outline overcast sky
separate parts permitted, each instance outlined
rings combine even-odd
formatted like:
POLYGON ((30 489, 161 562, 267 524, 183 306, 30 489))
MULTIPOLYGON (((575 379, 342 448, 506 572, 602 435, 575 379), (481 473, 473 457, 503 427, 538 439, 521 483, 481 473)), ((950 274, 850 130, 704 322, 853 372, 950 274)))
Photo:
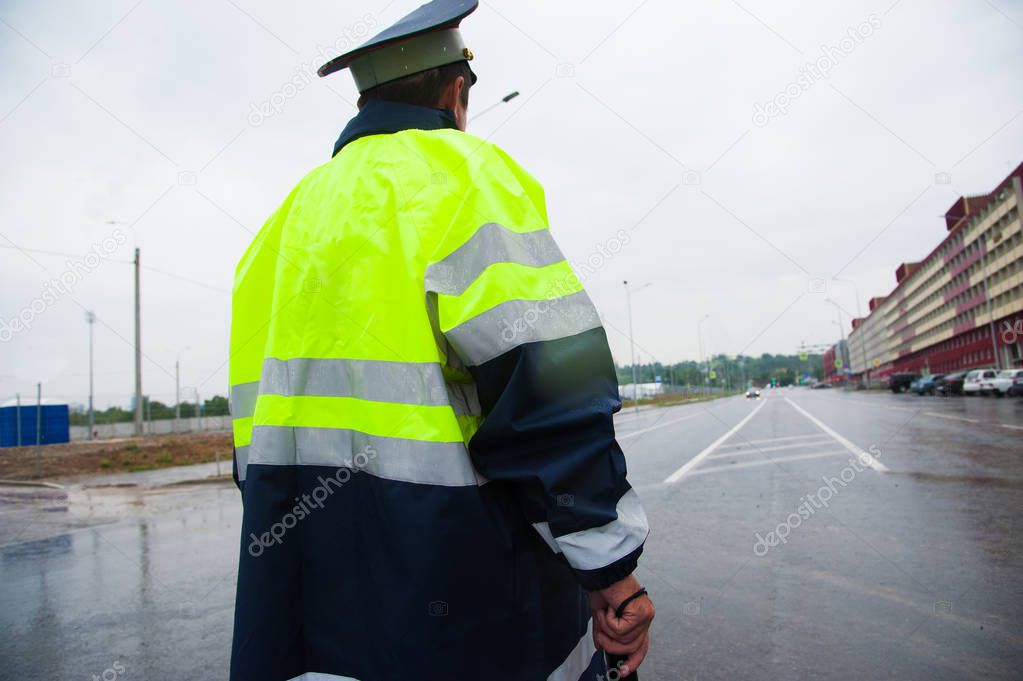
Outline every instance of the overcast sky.
MULTIPOLYGON (((944 235, 941 216, 959 195, 988 192, 1023 159, 1023 3, 1008 0, 791 2, 640 0, 615 3, 490 0, 462 25, 481 81, 473 90, 470 115, 518 89, 523 95, 470 123, 470 131, 504 147, 546 186, 552 228, 570 260, 600 264, 584 280, 603 317, 617 362, 629 362, 624 279, 634 283, 633 310, 637 349, 642 361, 697 358, 697 321, 705 314, 704 341, 712 353, 793 353, 801 345, 837 341, 835 298, 847 327, 857 300, 891 291, 897 264, 926 255, 944 235), (610 258, 601 254, 623 229, 629 242, 610 258)), ((413 9, 417 0, 282 3, 265 0, 0 2, 0 173, 0 267, 0 400, 33 393, 40 380, 48 397, 85 403, 87 392, 87 309, 96 311, 96 404, 127 403, 132 390, 132 247, 142 248, 144 381, 147 394, 173 402, 175 361, 180 355, 183 385, 207 395, 226 393, 231 272, 255 232, 302 175, 328 159, 333 142, 355 110, 356 91, 345 71, 320 80, 313 73, 324 57, 356 44, 413 9), (2 326, 20 315, 31 319, 30 329, 5 333, 2 326), (63 278, 73 290, 66 294, 47 282, 63 278)))

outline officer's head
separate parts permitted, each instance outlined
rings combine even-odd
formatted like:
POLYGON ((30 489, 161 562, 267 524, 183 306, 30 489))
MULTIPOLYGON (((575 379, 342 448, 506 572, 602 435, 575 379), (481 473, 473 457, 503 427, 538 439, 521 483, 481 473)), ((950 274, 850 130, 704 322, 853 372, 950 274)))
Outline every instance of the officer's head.
POLYGON ((459 61, 376 86, 363 92, 358 101, 360 110, 368 101, 377 100, 399 102, 413 105, 450 110, 454 111, 458 129, 465 131, 466 125, 469 90, 473 81, 472 72, 467 61, 459 61))
POLYGON ((465 131, 467 118, 468 92, 476 78, 469 66, 474 54, 466 45, 459 29, 461 21, 478 8, 479 0, 430 0, 359 47, 332 59, 318 69, 320 77, 349 68, 360 93, 359 109, 370 100, 382 100, 454 111, 456 126, 465 131))

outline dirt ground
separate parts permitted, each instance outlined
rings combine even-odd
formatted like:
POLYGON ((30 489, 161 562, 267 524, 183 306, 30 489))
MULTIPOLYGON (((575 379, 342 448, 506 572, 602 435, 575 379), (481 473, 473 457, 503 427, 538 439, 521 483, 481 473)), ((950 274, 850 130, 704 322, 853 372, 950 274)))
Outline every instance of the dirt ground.
POLYGON ((0 448, 0 479, 19 480, 43 480, 66 479, 111 473, 133 472, 215 461, 218 455, 221 461, 230 464, 232 453, 232 438, 230 432, 201 433, 75 442, 41 447, 40 465, 41 473, 39 478, 35 478, 35 446, 0 448))

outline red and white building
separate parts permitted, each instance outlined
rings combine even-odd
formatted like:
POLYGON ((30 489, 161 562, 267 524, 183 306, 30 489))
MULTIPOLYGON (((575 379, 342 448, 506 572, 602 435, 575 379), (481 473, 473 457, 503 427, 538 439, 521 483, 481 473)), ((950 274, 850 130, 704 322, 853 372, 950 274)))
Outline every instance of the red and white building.
POLYGON ((960 198, 945 212, 946 236, 926 257, 916 262, 903 263, 896 270, 896 286, 887 296, 870 299, 868 317, 854 320, 848 340, 849 365, 854 378, 878 381, 895 372, 944 373, 982 367, 1023 368, 1023 226, 1020 215, 1023 208, 1023 167, 1022 163, 989 194, 960 198))

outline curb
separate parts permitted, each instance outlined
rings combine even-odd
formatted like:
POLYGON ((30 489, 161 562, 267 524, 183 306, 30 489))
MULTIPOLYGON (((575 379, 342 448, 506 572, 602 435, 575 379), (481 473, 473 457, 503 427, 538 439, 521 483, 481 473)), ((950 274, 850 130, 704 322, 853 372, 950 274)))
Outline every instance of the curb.
POLYGON ((162 488, 187 485, 204 484, 214 484, 227 481, 233 482, 233 475, 229 473, 218 476, 209 476, 205 478, 177 481, 154 486, 154 488, 162 488))
POLYGON ((65 486, 56 483, 41 481, 30 481, 14 480, 0 479, 0 486, 33 487, 40 487, 61 490, 67 490, 65 486))

